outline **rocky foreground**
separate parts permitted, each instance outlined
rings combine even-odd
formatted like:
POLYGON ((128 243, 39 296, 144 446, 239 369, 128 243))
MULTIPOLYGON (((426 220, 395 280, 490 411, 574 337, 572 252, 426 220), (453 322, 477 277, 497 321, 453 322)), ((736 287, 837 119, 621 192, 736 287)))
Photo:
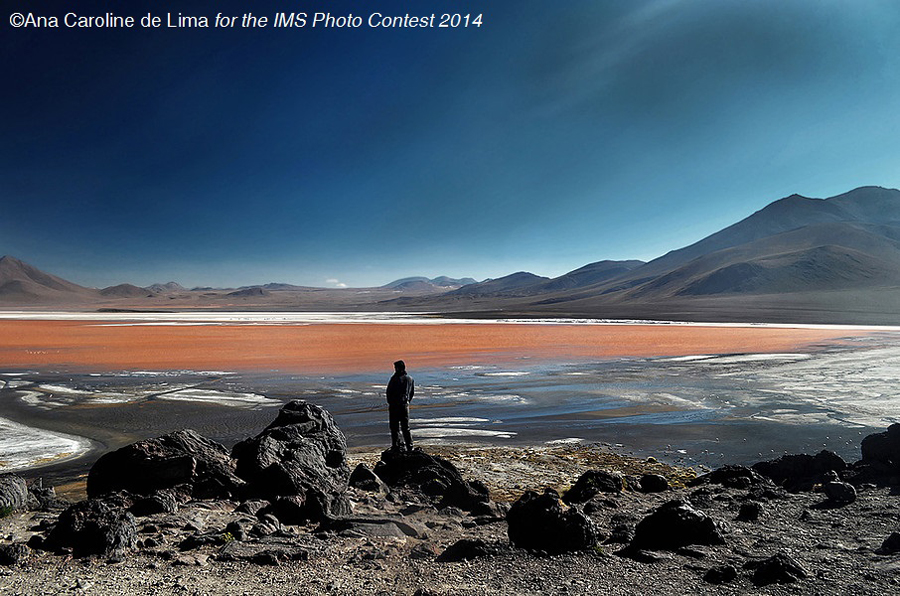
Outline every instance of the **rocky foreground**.
POLYGON ((900 588, 900 424, 862 440, 862 459, 850 465, 828 450, 815 455, 789 455, 750 467, 727 466, 700 476, 653 461, 641 462, 583 449, 478 451, 469 453, 383 452, 373 466, 361 462, 351 471, 345 439, 326 410, 297 400, 284 406, 273 424, 230 450, 188 429, 131 445, 101 457, 88 474, 86 499, 73 503, 58 498, 53 489, 9 474, 0 478, 0 591, 27 594, 261 594, 657 594, 892 594, 900 588), (465 475, 449 459, 460 461, 465 475))

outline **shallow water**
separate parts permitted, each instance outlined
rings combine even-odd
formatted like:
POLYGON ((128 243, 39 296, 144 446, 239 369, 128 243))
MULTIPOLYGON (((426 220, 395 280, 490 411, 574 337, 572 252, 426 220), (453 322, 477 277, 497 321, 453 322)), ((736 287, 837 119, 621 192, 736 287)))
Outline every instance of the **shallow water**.
MULTIPOLYGON (((747 463, 789 452, 815 452, 826 447, 849 459, 858 459, 859 439, 900 419, 900 401, 896 394, 900 372, 900 336, 886 332, 803 353, 710 355, 660 358, 626 358, 590 363, 541 363, 524 358, 516 366, 463 366, 411 371, 418 384, 412 410, 413 437, 425 443, 446 442, 528 444, 563 441, 607 442, 639 455, 653 455, 673 462, 714 466, 723 463, 747 463)), ((256 433, 273 419, 276 407, 295 397, 318 403, 331 411, 353 447, 389 444, 382 393, 389 375, 310 376, 219 371, 154 371, 73 373, 9 370, 0 372, 0 407, 10 422, 0 425, 0 470, 20 469, 89 446, 87 441, 72 443, 71 435, 86 437, 111 448, 187 426, 228 445, 256 433)), ((87 458, 65 465, 80 468, 100 454, 96 450, 87 458)))

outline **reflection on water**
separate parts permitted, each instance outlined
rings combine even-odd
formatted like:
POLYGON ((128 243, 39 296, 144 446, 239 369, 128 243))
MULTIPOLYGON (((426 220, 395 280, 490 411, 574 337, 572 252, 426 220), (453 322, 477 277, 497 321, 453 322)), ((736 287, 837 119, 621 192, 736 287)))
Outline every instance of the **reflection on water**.
MULTIPOLYGON (((750 462, 788 452, 814 452, 826 446, 850 459, 857 459, 859 438, 900 419, 900 401, 894 394, 900 378, 900 342, 895 334, 880 334, 810 353, 706 355, 670 358, 628 358, 585 364, 537 364, 532 358, 515 367, 485 365, 417 370, 409 363, 418 387, 412 410, 413 433, 425 442, 534 443, 565 441, 608 442, 639 453, 690 463, 750 462)), ((11 419, 33 426, 98 438, 121 435, 122 441, 151 436, 188 426, 228 444, 256 433, 273 419, 272 407, 295 397, 314 401, 331 410, 352 446, 387 444, 388 438, 383 389, 389 375, 318 377, 226 373, 222 371, 102 372, 78 375, 28 371, 5 371, 0 379, 0 401, 11 419)), ((16 444, 16 426, 0 426, 0 445, 16 444)), ((29 430, 28 444, 34 446, 34 432, 29 430)))

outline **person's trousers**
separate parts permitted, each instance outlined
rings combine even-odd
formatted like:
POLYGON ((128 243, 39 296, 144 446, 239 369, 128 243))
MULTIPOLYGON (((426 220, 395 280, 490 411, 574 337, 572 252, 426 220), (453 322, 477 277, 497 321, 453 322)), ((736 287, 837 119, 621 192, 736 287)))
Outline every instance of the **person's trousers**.
POLYGON ((409 428, 409 408, 408 404, 391 404, 389 407, 389 421, 393 448, 401 446, 405 443, 406 449, 411 449, 413 445, 409 428), (402 431, 402 443, 400 434, 402 431))

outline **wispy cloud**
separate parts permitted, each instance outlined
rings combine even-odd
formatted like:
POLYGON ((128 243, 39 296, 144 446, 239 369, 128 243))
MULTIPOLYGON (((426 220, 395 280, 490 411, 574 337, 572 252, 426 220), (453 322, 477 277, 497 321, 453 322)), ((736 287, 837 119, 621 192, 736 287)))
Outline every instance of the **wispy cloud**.
POLYGON ((330 278, 325 280, 327 285, 328 284, 337 288, 344 288, 349 287, 344 283, 335 278, 330 278))

